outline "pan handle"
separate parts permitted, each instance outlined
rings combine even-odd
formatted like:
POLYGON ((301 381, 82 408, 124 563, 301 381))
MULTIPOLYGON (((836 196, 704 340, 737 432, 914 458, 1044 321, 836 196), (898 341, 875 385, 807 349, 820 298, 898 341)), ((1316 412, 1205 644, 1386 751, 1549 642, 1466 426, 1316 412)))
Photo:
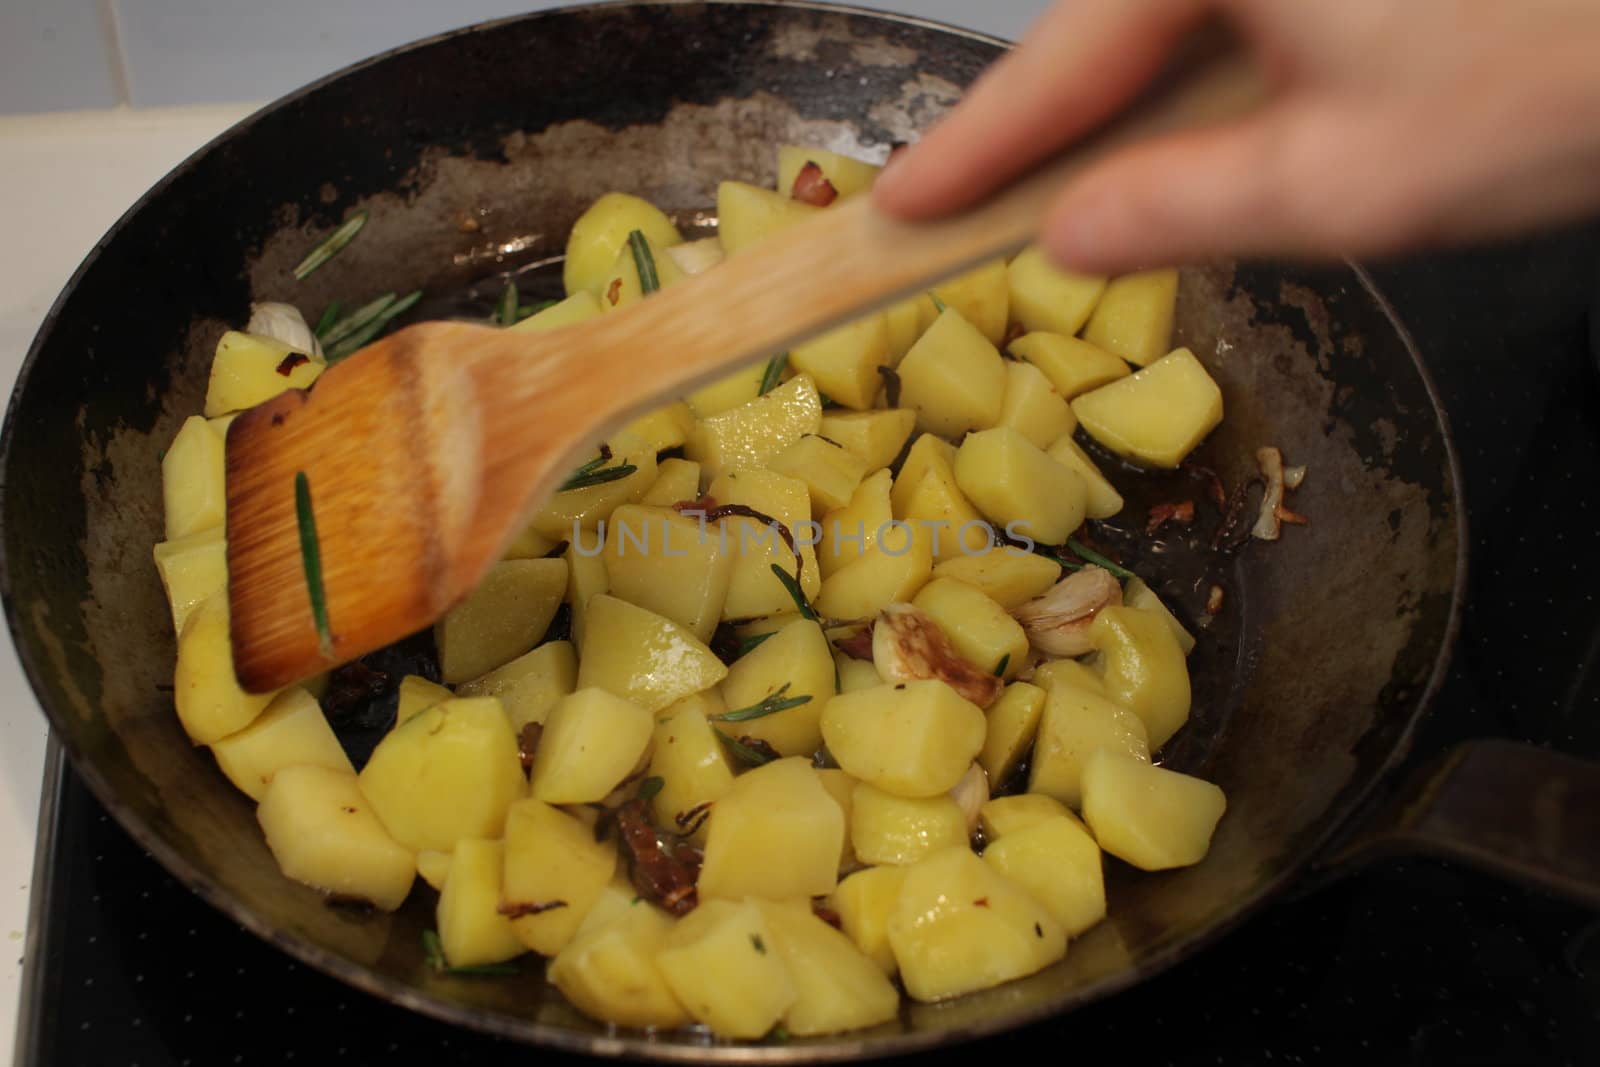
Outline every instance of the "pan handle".
POLYGON ((1457 862, 1600 909, 1600 764, 1527 744, 1486 739, 1466 742, 1415 770, 1393 797, 1332 856, 1332 867, 1342 867, 1400 854, 1425 854, 1457 862))

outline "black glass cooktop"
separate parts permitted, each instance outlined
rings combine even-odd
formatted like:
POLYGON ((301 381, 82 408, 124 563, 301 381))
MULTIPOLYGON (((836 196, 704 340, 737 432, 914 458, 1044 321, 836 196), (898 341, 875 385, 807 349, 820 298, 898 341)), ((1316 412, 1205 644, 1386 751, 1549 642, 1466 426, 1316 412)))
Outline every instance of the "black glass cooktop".
MULTIPOLYGON (((1368 867, 1284 898, 1199 956, 1140 987, 1071 1015, 993 1040, 918 1057, 925 1062, 964 1063, 978 1058, 1164 1064, 1600 1064, 1600 914, 1433 861, 1405 860, 1368 867)), ((1600 362, 1590 334, 1600 337, 1600 225, 1518 245, 1385 267, 1377 277, 1418 339, 1447 403, 1466 474, 1473 568, 1469 606, 1453 669, 1416 747, 1419 758, 1470 736, 1505 736, 1600 758, 1600 362)), ((185 1065, 309 1063, 560 1064, 580 1059, 510 1045, 439 1024, 361 994, 294 962, 195 900, 140 850, 100 808, 69 769, 49 783, 17 1053, 19 1065, 185 1065)))

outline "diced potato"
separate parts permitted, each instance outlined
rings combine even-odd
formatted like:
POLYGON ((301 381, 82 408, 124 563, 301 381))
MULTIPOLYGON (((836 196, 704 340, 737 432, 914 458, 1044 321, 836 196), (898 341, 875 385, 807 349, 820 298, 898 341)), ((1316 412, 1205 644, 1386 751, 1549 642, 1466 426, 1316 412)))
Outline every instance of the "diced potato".
MULTIPOLYGON (((795 602, 770 569, 775 564, 792 577, 796 568, 794 554, 776 530, 749 518, 731 518, 723 522, 724 534, 736 556, 723 613, 724 620, 754 619, 795 611, 795 602)), ((800 583, 803 594, 813 599, 821 589, 820 570, 813 546, 799 534, 810 515, 810 494, 804 482, 769 470, 755 469, 729 472, 713 480, 707 493, 720 505, 733 504, 748 507, 784 525, 796 538, 802 560, 800 583)))
POLYGON ((506 560, 494 565, 468 598, 450 611, 435 627, 442 678, 447 683, 465 682, 498 668, 531 650, 541 640, 564 596, 568 581, 567 564, 563 559, 506 560))
POLYGON ((213 526, 182 538, 161 542, 154 546, 154 560, 171 608, 175 634, 180 634, 190 612, 203 601, 227 585, 226 545, 222 526, 213 526))
POLYGON ((550 711, 560 699, 572 693, 576 687, 577 658, 573 645, 567 641, 553 641, 540 646, 497 669, 458 687, 459 696, 491 696, 499 699, 515 731, 519 733, 529 723, 544 723, 550 711))
POLYGON ((581 654, 583 647, 583 636, 586 627, 588 603, 594 596, 609 592, 609 577, 603 558, 603 538, 597 538, 595 544, 581 548, 578 543, 570 543, 562 558, 567 562, 569 575, 564 601, 570 607, 572 640, 576 651, 581 654))
POLYGON ((713 806, 698 887, 702 899, 754 896, 776 899, 824 895, 834 888, 845 831, 844 817, 807 758, 793 757, 770 762, 735 778, 732 788, 713 806))
POLYGON ((1085 662, 1072 659, 1054 659, 1041 664, 1036 668, 1030 680, 1035 685, 1048 692, 1059 686, 1065 686, 1089 692, 1103 697, 1107 695, 1102 675, 1088 666, 1085 662))
POLYGON ((828 512, 821 520, 821 532, 817 547, 818 564, 824 579, 859 558, 876 545, 879 530, 886 528, 893 518, 890 501, 891 475, 887 469, 880 469, 860 482, 846 505, 828 512))
POLYGON ((1007 686, 997 701, 987 711, 987 727, 984 745, 977 759, 993 784, 1002 785, 1008 780, 1032 745, 1036 736, 1046 697, 1045 690, 1027 683, 1017 682, 1007 686))
POLYGON ((416 852, 417 872, 428 885, 437 891, 442 891, 448 876, 453 859, 453 853, 427 849, 416 852))
MULTIPOLYGON (((695 416, 686 402, 676 401, 654 410, 636 419, 625 428, 625 432, 639 439, 658 452, 682 446, 695 426, 695 416)), ((658 465, 658 481, 661 476, 661 469, 658 465)))
POLYGON ((900 405, 916 411, 918 429, 951 437, 994 426, 1001 415, 1006 383, 1005 363, 991 341, 956 310, 951 309, 941 314, 916 342, 897 368, 901 381, 900 405))
POLYGON ((823 709, 822 730, 828 749, 840 766, 855 777, 899 796, 924 797, 945 793, 957 784, 983 746, 986 725, 983 712, 944 683, 930 679, 837 695, 823 709))
POLYGON ((796 999, 783 1017, 784 1027, 794 1036, 805 1037, 863 1028, 890 1021, 898 1015, 899 993, 885 975, 848 937, 815 915, 807 902, 798 902, 798 906, 763 902, 759 905, 773 939, 768 947, 776 949, 795 987, 796 999))
POLYGON ((762 911, 754 902, 704 900, 668 933, 655 960, 671 989, 693 1018, 711 1028, 718 1037, 752 1039, 762 1037, 778 1023, 799 998, 762 911))
POLYGON ((858 865, 850 839, 849 827, 853 805, 853 794, 858 781, 840 768, 822 768, 818 770, 818 778, 842 812, 846 829, 841 849, 839 867, 841 872, 853 869, 858 865))
POLYGON ((1048 908, 1070 937, 1076 937, 1106 916, 1106 899, 1100 846, 1077 819, 1069 816, 1053 816, 1012 832, 987 846, 982 858, 1048 908))
POLYGON ((1032 245, 1016 256, 1009 265, 1008 274, 1011 317, 1031 331, 1049 331, 1063 335, 1076 334, 1085 324, 1108 284, 1105 276, 1076 274, 1059 269, 1040 245, 1032 245))
POLYGON ((526 951, 508 918, 499 912, 504 868, 504 846, 502 840, 464 839, 457 843, 436 909, 437 928, 446 962, 454 968, 492 965, 515 958, 526 951))
POLYGON ((503 560, 538 559, 548 556, 558 543, 530 526, 519 533, 502 554, 503 560))
POLYGON ((901 301, 884 309, 889 333, 891 357, 891 365, 897 367, 923 331, 923 305, 928 302, 921 295, 901 301))
POLYGON ((856 784, 852 800, 849 833, 851 844, 859 860, 872 865, 905 865, 917 862, 938 849, 968 844, 965 816, 960 806, 948 793, 916 798, 902 797, 882 790, 866 782, 856 784))
POLYGON ((664 617, 610 595, 598 595, 589 600, 577 680, 578 688, 600 687, 653 713, 683 697, 718 684, 728 671, 711 650, 686 629, 664 617))
POLYGON ((915 426, 915 412, 901 407, 886 410, 841 412, 825 411, 821 418, 820 435, 836 442, 863 462, 869 472, 889 466, 899 455, 915 426))
POLYGON ((161 460, 166 540, 171 542, 223 525, 226 510, 224 445, 202 417, 192 415, 183 425, 161 460))
POLYGON ((820 429, 821 403, 815 384, 808 375, 800 374, 765 394, 740 406, 713 416, 703 417, 685 446, 685 456, 701 464, 703 476, 714 477, 726 471, 765 467, 772 458, 808 433, 815 433, 820 429))
POLYGON ((824 581, 814 603, 815 610, 827 618, 847 620, 874 616, 890 603, 908 601, 927 580, 932 569, 931 545, 927 539, 911 535, 911 531, 902 523, 886 534, 871 551, 840 569, 824 581))
POLYGON ((906 869, 905 880, 889 923, 889 938, 906 991, 917 1000, 934 1001, 993 986, 1031 974, 1065 956, 1066 934, 1050 911, 964 846, 939 851, 906 869))
POLYGON ((664 249, 682 243, 682 237, 665 213, 642 198, 619 192, 611 192, 602 196, 583 213, 574 224, 567 241, 563 271, 565 289, 569 295, 586 289, 596 297, 600 296, 604 280, 619 251, 627 242, 631 231, 640 230, 655 248, 664 249))
POLYGON ((499 702, 492 698, 456 698, 422 711, 384 737, 360 773, 360 787, 390 835, 407 848, 451 851, 462 837, 495 838, 501 835, 508 806, 525 794, 525 783, 517 740, 499 702))
POLYGON ((839 681, 839 689, 840 693, 851 692, 880 686, 884 683, 871 660, 856 659, 841 652, 835 652, 834 657, 835 666, 839 681))
POLYGON ((795 181, 806 163, 814 163, 833 187, 841 199, 870 189, 881 169, 879 166, 826 150, 792 145, 781 145, 778 150, 777 160, 778 170, 777 191, 784 195, 792 195, 795 181))
POLYGON ((933 578, 917 593, 912 603, 937 624, 963 658, 1001 677, 1013 678, 1026 667, 1029 646, 1026 633, 1007 611, 974 586, 951 578, 933 578))
POLYGON ((291 388, 307 389, 325 368, 324 358, 314 353, 303 353, 276 338, 228 330, 219 340, 212 363, 203 414, 208 418, 251 408, 291 388))
POLYGON ((1084 817, 1103 850, 1143 870, 1160 870, 1196 864, 1205 857, 1216 826, 1226 808, 1224 792, 1214 784, 1106 749, 1091 755, 1083 772, 1084 817))
POLYGON ((1036 447, 1044 449, 1075 428, 1076 420, 1067 402, 1038 368, 1027 362, 1006 361, 1007 379, 1002 408, 997 425, 1011 427, 1036 447))
POLYGON ((1097 694, 1066 684, 1049 685, 1030 764, 1028 791, 1046 794, 1075 809, 1082 803, 1082 770, 1091 753, 1101 749, 1110 749, 1148 763, 1150 750, 1143 721, 1129 710, 1097 694))
MULTIPOLYGON (((992 545, 993 531, 958 486, 954 470, 942 455, 928 457, 917 485, 902 497, 905 509, 898 515, 915 528, 919 540, 926 539, 933 559, 939 561, 986 553, 992 545)), ((903 468, 900 479, 905 479, 907 472, 903 468)))
MULTIPOLYGON (((957 312, 970 323, 993 345, 998 345, 1004 337, 1009 319, 1009 290, 1006 262, 1002 259, 985 264, 974 270, 936 285, 931 291, 947 308, 957 312)), ((927 294, 920 301, 924 325, 930 325, 940 314, 938 307, 927 294)))
POLYGON ((592 828, 582 820, 530 797, 512 805, 505 819, 505 862, 500 911, 510 917, 519 940, 527 947, 548 957, 565 948, 613 876, 618 864, 614 840, 596 841, 592 828))
POLYGON ((303 688, 291 688, 280 693, 257 719, 244 729, 212 744, 212 752, 220 768, 234 785, 254 800, 260 801, 277 772, 288 766, 303 764, 354 773, 354 769, 323 714, 315 698, 303 688))
POLYGON ((650 444, 627 433, 618 433, 608 442, 613 455, 601 465, 607 469, 629 464, 635 468, 632 473, 608 482, 557 492, 544 503, 534 515, 531 524, 534 529, 555 541, 592 543, 592 539, 581 538, 580 531, 592 531, 620 505, 638 502, 654 483, 658 472, 655 450, 650 444))
POLYGON ((1139 366, 1149 365, 1170 349, 1179 279, 1177 270, 1169 268, 1143 271, 1114 278, 1108 283, 1083 331, 1084 339, 1139 366))
MULTIPOLYGON (((630 240, 625 240, 601 285, 598 295, 599 305, 603 311, 622 309, 638 301, 644 297, 637 261, 630 240)), ((666 255, 661 247, 654 244, 646 236, 645 241, 650 259, 655 265, 658 287, 663 288, 681 279, 685 276, 672 258, 666 255)))
POLYGON ((815 434, 802 437, 792 445, 772 457, 768 464, 769 469, 804 482, 808 488, 812 514, 819 517, 848 504, 855 490, 867 472, 864 464, 851 453, 815 434))
POLYGON ((718 236, 727 255, 731 256, 812 215, 819 209, 812 205, 793 200, 789 196, 741 182, 728 181, 720 183, 717 190, 718 236))
POLYGON ((992 798, 980 807, 980 827, 986 841, 991 844, 1009 834, 1044 821, 1060 817, 1078 821, 1076 816, 1068 808, 1055 798, 1039 793, 1023 793, 992 798))
POLYGON ((238 684, 232 659, 227 590, 214 593, 191 611, 180 636, 174 678, 174 701, 179 720, 194 744, 211 744, 248 727, 274 699, 274 693, 254 694, 245 692, 238 684))
POLYGON ((1146 725, 1151 751, 1158 750, 1187 721, 1191 702, 1191 688, 1184 654, 1166 621, 1153 613, 1125 605, 1101 610, 1090 627, 1090 640, 1100 654, 1096 665, 1103 677, 1108 697, 1135 713, 1146 725))
POLYGON ((1123 498, 1105 477, 1093 460, 1076 442, 1071 433, 1067 433, 1052 444, 1046 452, 1050 457, 1078 474, 1085 484, 1085 510, 1088 517, 1098 519, 1109 518, 1119 513, 1125 504, 1123 498))
POLYGON ((549 804, 580 804, 600 802, 635 769, 648 746, 655 723, 649 712, 600 688, 585 688, 561 699, 549 712, 534 757, 530 775, 531 795, 549 804))
POLYGON ((647 506, 669 507, 677 503, 694 500, 699 497, 700 465, 692 461, 673 457, 659 461, 657 480, 639 502, 647 506))
POLYGON ((265 834, 267 844, 284 875, 336 897, 366 901, 385 911, 393 911, 403 903, 415 877, 415 865, 411 852, 391 839, 363 796, 353 773, 308 764, 283 767, 274 777, 257 810, 257 819, 265 834))
POLYGON ((544 309, 513 325, 508 329, 525 332, 540 332, 580 323, 599 316, 602 310, 594 292, 586 288, 574 292, 565 299, 544 309))
POLYGON ((1086 488, 1079 474, 1054 460, 1011 428, 1002 427, 968 435, 959 449, 955 465, 956 482, 963 492, 989 520, 1006 528, 1014 536, 1025 536, 1047 545, 1061 544, 1081 525, 1085 517, 1086 488))
POLYGON ((845 878, 828 898, 828 903, 840 917, 844 933, 886 974, 892 976, 899 970, 888 937, 889 922, 895 910, 905 878, 906 867, 884 866, 864 869, 845 878))
POLYGON ((818 389, 843 406, 863 411, 871 408, 885 381, 878 368, 891 364, 890 341, 886 317, 881 313, 874 313, 792 347, 789 356, 789 366, 814 378, 818 389))
POLYGON ((704 844, 706 827, 701 817, 709 812, 708 806, 720 800, 732 786, 734 778, 721 742, 712 726, 700 709, 680 702, 669 709, 655 726, 649 775, 662 779, 662 786, 651 801, 654 818, 663 827, 685 830, 700 823, 693 836, 697 844, 704 844))
POLYGON ((207 419, 207 423, 225 444, 229 427, 241 412, 231 412, 227 414, 207 419))
POLYGON ((1048 590, 1062 577, 1061 567, 1048 558, 1010 546, 997 546, 993 550, 977 555, 961 555, 938 563, 933 570, 934 577, 955 579, 973 586, 1007 610, 1018 606, 1048 590))
POLYGON ((1207 434, 1223 420, 1223 401, 1220 389, 1188 348, 1180 348, 1150 364, 1138 373, 1079 396, 1071 404, 1084 430, 1106 447, 1130 460, 1155 467, 1176 468, 1207 434))
POLYGON ((709 640, 721 617, 736 556, 717 531, 707 531, 697 519, 668 508, 650 508, 626 504, 616 510, 606 524, 605 560, 610 593, 677 622, 702 641, 709 640))
POLYGON ((714 236, 691 241, 670 247, 666 252, 684 274, 692 276, 703 273, 722 262, 725 256, 720 240, 714 236))
POLYGON ((1036 367, 1047 377, 1060 395, 1069 401, 1079 395, 1129 375, 1131 369, 1123 359, 1078 338, 1051 333, 1034 332, 1014 340, 1008 347, 1009 352, 1036 367))
POLYGON ((751 709, 783 688, 784 699, 808 698, 805 703, 777 713, 741 722, 729 722, 720 728, 737 736, 749 736, 768 742, 783 756, 810 756, 821 744, 820 720, 823 707, 836 692, 831 646, 818 623, 799 617, 732 664, 722 685, 722 697, 730 709, 751 709))
POLYGON ((1183 626, 1176 617, 1157 595, 1142 579, 1136 577, 1128 580, 1123 589, 1123 601, 1125 605, 1154 613, 1162 617, 1167 623, 1180 647, 1186 656, 1194 650, 1196 640, 1183 626))
POLYGON ((754 400, 761 395, 760 390, 766 374, 766 363, 762 362, 744 366, 719 379, 697 389, 686 398, 686 402, 695 418, 703 419, 735 409, 754 400))
POLYGON ((663 911, 634 897, 611 921, 596 926, 588 922, 548 965, 546 976, 576 1008, 597 1021, 632 1027, 672 1028, 686 1024, 690 1018, 656 965, 656 957, 673 927, 673 919, 663 911))
POLYGON ((952 467, 957 453, 957 447, 933 433, 922 433, 913 442, 895 478, 891 492, 891 502, 894 513, 901 516, 905 514, 912 495, 926 473, 942 465, 947 468, 952 467))

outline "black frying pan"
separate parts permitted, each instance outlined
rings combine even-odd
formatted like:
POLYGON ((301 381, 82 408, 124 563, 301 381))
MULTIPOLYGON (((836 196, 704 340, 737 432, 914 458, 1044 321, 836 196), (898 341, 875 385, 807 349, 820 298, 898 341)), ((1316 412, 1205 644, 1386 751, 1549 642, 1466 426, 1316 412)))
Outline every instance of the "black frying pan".
MULTIPOLYGON (((803 5, 691 3, 596 7, 538 14, 443 36, 370 61, 294 95, 238 125, 162 181, 94 249, 44 323, 14 393, 3 436, 3 595, 23 667, 77 769, 131 834, 200 896, 292 954, 371 993, 483 1031, 580 1050, 686 1059, 720 1054, 698 1037, 619 1034, 581 1018, 533 973, 499 982, 434 975, 425 964, 419 935, 434 922, 427 892, 394 916, 352 914, 278 875, 248 803, 183 736, 170 705, 173 638, 149 550, 161 533, 158 457, 185 416, 200 409, 211 352, 222 329, 244 322, 252 299, 286 299, 314 314, 328 301, 424 287, 438 312, 489 301, 510 269, 535 290, 579 211, 612 187, 638 192, 699 225, 720 178, 773 179, 773 145, 790 140, 879 155, 932 122, 1003 48, 999 42, 917 21, 803 5), (317 237, 358 206, 372 212, 364 235, 306 282, 295 283, 289 269, 317 237)), ((1002 1029, 1106 995, 1185 957, 1307 872, 1369 849, 1419 846, 1600 901, 1600 785, 1588 765, 1517 745, 1476 744, 1388 789, 1442 671, 1460 614, 1464 534, 1458 471, 1436 396, 1408 336, 1361 271, 1218 264, 1184 274, 1178 331, 1223 385, 1229 414, 1205 454, 1230 486, 1252 475, 1254 448, 1273 443, 1311 472, 1294 505, 1313 519, 1278 542, 1211 557, 1178 540, 1138 561, 1167 597, 1190 608, 1214 579, 1229 593, 1193 658, 1197 712, 1165 759, 1220 783, 1230 800, 1208 859, 1192 869, 1151 876, 1109 865, 1110 918, 1074 944, 1065 962, 1032 978, 940 1006, 909 1005, 898 1024, 870 1032, 721 1055, 750 1059, 845 1058, 905 1051, 1002 1029)), ((1182 477, 1121 479, 1137 527, 1145 502, 1199 490, 1182 477)))

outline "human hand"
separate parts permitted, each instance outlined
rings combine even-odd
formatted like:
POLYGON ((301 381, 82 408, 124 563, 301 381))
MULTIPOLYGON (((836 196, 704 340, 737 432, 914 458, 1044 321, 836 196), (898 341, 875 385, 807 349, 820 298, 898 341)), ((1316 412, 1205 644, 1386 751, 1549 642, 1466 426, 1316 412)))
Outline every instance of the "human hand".
POLYGON ((1231 18, 1262 62, 1274 89, 1266 104, 1238 121, 1132 144, 1090 164, 1062 188, 1041 236, 1054 257, 1073 269, 1105 273, 1228 255, 1311 257, 1384 254, 1426 245, 1492 238, 1581 216, 1600 207, 1600 0, 1339 0, 1060 0, 924 139, 891 162, 874 189, 878 205, 892 214, 913 219, 944 215, 974 203, 1114 113, 1151 77, 1183 33, 1213 11, 1231 18))

